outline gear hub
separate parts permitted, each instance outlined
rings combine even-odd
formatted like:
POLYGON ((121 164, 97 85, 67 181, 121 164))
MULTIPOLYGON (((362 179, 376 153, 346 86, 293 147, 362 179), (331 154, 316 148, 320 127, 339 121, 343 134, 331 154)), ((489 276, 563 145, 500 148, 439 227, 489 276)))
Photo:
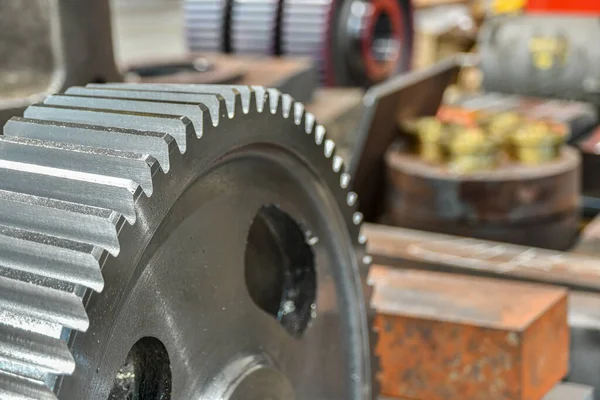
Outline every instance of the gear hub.
POLYGON ((75 87, 27 108, 23 118, 14 118, 6 124, 0 145, 0 399, 166 400, 171 399, 371 399, 373 394, 366 278, 368 257, 364 256, 364 237, 360 235, 361 214, 355 211, 357 196, 348 189, 350 179, 323 128, 298 102, 276 91, 241 86, 112 84, 75 87))

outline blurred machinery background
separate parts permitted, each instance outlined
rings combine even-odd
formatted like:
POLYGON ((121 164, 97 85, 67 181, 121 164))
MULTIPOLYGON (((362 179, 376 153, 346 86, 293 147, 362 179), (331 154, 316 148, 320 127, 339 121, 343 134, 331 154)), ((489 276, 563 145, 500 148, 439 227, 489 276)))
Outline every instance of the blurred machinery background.
POLYGON ((327 129, 327 138, 336 142, 335 153, 347 159, 339 182, 358 196, 356 222, 365 221, 360 241, 368 240, 365 262, 373 264, 368 282, 373 288, 374 329, 379 338, 370 348, 378 360, 375 378, 381 399, 422 400, 600 400, 600 118, 600 2, 593 0, 127 0, 100 1, 52 0, 31 1, 10 0, 0 3, 0 51, 0 119, 2 123, 50 95, 73 86, 68 95, 126 96, 116 92, 119 86, 100 89, 98 83, 207 84, 264 85, 291 94, 327 129))

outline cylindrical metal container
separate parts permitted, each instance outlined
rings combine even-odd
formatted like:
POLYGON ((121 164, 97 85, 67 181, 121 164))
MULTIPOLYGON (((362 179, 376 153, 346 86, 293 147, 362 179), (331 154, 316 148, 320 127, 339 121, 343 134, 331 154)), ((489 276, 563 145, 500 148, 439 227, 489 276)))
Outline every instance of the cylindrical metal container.
POLYGON ((483 85, 486 90, 534 96, 562 98, 600 103, 600 56, 600 18, 596 17, 553 15, 524 15, 489 19, 481 28, 478 46, 482 59, 482 67, 484 75, 483 85))
POLYGON ((513 164, 500 166, 495 169, 465 174, 452 174, 447 167, 428 164, 416 155, 392 148, 386 153, 387 179, 386 210, 384 222, 403 227, 559 250, 565 250, 573 245, 578 228, 579 202, 579 180, 580 156, 574 149, 564 148, 556 160, 539 165, 529 165, 513 164))

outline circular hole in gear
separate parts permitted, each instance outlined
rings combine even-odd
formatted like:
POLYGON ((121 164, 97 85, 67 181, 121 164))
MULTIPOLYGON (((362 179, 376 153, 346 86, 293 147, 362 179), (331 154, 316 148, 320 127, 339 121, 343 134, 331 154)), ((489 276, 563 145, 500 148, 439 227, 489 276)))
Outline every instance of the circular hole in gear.
POLYGON ((123 365, 119 368, 111 391, 108 400, 171 400, 171 371, 169 357, 166 349, 160 341, 154 338, 146 337, 138 341, 131 349, 123 365))
POLYGON ((270 205, 261 208, 253 220, 249 231, 245 253, 245 280, 248 291, 255 304, 276 319, 292 336, 299 337, 305 332, 312 317, 315 305, 316 289, 316 275, 313 252, 302 229, 297 222, 276 206, 270 205))
POLYGON ((392 22, 390 17, 387 13, 383 12, 377 16, 375 23, 371 45, 371 52, 373 59, 380 63, 385 63, 393 61, 397 57, 399 50, 399 44, 394 35, 392 22))

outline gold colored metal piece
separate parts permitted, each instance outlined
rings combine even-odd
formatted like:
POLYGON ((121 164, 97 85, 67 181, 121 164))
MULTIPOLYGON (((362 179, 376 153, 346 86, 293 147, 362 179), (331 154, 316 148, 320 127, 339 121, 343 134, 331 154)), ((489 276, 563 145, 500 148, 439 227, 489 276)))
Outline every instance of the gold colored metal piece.
POLYGON ((496 166, 498 159, 498 144, 488 136, 485 133, 481 128, 457 128, 452 138, 449 143, 449 147, 451 158, 450 163, 450 167, 454 172, 463 173, 473 172, 491 169, 496 166))
POLYGON ((506 144, 511 135, 518 130, 519 126, 522 125, 523 121, 522 117, 516 112, 505 112, 491 116, 487 125, 487 131, 491 138, 498 141, 499 143, 506 144))
POLYGON ((417 126, 417 130, 419 155, 424 161, 434 163, 440 163, 444 161, 443 141, 444 133, 444 126, 439 120, 434 117, 427 117, 418 121, 417 126))
POLYGON ((536 165, 556 159, 559 154, 560 147, 565 140, 564 136, 555 130, 547 123, 543 121, 528 122, 525 126, 515 131, 511 138, 512 157, 524 164, 536 165))

